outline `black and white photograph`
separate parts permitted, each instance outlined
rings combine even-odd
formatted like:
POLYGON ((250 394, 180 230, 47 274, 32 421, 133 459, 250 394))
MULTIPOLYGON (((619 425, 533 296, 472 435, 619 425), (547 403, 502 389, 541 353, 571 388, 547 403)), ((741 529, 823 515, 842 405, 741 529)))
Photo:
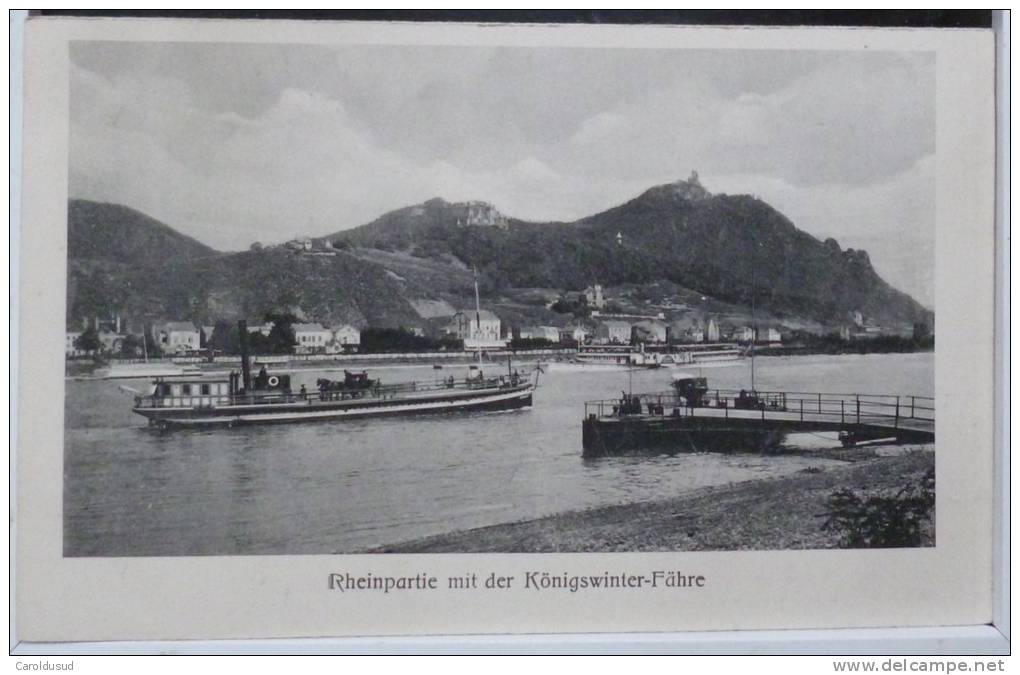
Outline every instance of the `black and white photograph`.
POLYGON ((494 640, 570 634, 604 647, 604 636, 648 636, 646 645, 713 644, 720 630, 734 650, 757 650, 764 630, 784 644, 862 629, 976 639, 1001 650, 1004 470, 997 295, 995 44, 989 29, 472 23, 452 21, 45 17, 26 19, 19 203, 11 207, 18 280, 12 537, 18 645, 129 643, 139 649, 202 649, 203 641, 354 640, 494 640))
POLYGON ((935 547, 935 58, 933 52, 691 49, 75 41, 70 44, 63 504, 64 557, 394 553, 690 551, 935 547))

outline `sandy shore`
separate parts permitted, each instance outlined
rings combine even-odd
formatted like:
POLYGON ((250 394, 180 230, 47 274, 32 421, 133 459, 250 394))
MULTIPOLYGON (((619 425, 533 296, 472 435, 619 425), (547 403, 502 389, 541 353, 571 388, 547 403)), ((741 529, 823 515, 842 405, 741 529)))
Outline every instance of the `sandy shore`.
POLYGON ((378 548, 373 552, 564 552, 746 550, 835 548, 839 535, 822 530, 829 497, 835 489, 850 488, 863 495, 891 494, 909 483, 916 483, 935 462, 931 446, 920 446, 895 456, 876 456, 866 450, 854 451, 845 458, 856 460, 845 465, 823 469, 807 469, 790 476, 749 481, 731 485, 702 489, 669 499, 575 511, 542 518, 455 532, 378 548))

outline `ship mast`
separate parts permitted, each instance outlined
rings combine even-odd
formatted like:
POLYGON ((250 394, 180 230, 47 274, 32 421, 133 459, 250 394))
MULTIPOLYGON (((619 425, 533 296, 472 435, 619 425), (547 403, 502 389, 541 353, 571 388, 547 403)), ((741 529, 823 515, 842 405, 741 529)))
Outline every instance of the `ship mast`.
POLYGON ((480 317, 480 302, 478 282, 478 274, 476 265, 473 267, 474 277, 474 287, 476 302, 476 323, 475 328, 478 339, 477 347, 478 355, 478 365, 480 380, 483 376, 482 371, 481 324, 480 317))
POLYGON ((755 390, 755 345, 757 334, 757 328, 755 314, 755 299, 756 279, 755 275, 756 259, 756 252, 757 244, 753 242, 752 253, 751 284, 751 310, 752 332, 750 347, 751 371, 751 388, 752 394, 755 390))

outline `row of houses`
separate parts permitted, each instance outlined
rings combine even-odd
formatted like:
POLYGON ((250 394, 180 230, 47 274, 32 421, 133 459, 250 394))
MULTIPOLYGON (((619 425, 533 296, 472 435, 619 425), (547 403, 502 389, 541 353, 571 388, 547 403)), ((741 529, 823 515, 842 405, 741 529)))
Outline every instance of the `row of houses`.
POLYGON ((628 344, 634 342, 642 342, 647 344, 702 343, 714 343, 725 341, 744 343, 756 342, 763 343, 778 343, 782 341, 781 333, 777 328, 768 326, 755 329, 749 326, 734 326, 722 324, 711 318, 704 322, 696 320, 684 319, 668 322, 663 320, 646 318, 635 321, 616 319, 609 319, 601 321, 597 324, 591 342, 595 344, 628 344))
POLYGON ((447 335, 463 341, 466 348, 505 346, 510 339, 540 339, 555 343, 629 344, 636 341, 652 344, 683 343, 713 343, 723 341, 777 343, 783 341, 778 328, 768 326, 756 328, 723 324, 711 318, 704 321, 688 318, 668 322, 657 318, 624 319, 622 315, 596 320, 592 325, 578 324, 563 328, 545 325, 525 325, 504 331, 500 317, 488 310, 463 310, 456 313, 443 332, 447 335))
MULTIPOLYGON (((748 343, 752 341, 776 343, 783 339, 775 327, 760 327, 756 333, 751 327, 722 325, 713 318, 703 321, 688 318, 668 322, 657 318, 625 319, 620 316, 562 327, 546 325, 524 325, 505 329, 500 317, 490 310, 459 310, 440 331, 442 335, 461 341, 466 349, 497 349, 506 347, 512 339, 543 340, 556 344, 628 344, 639 341, 647 344, 732 342, 748 343)), ((361 344, 361 331, 350 323, 328 326, 315 322, 294 323, 295 354, 336 354, 358 351, 361 344)), ((164 354, 198 353, 214 339, 214 326, 197 326, 190 322, 168 321, 149 326, 149 344, 157 345, 164 354)), ((100 352, 120 353, 128 334, 141 338, 141 332, 122 331, 119 319, 114 323, 100 322, 67 332, 65 350, 67 356, 82 356, 88 353, 79 345, 79 339, 87 328, 92 328, 97 335, 100 352)), ((248 334, 270 335, 274 323, 255 319, 246 322, 248 334)))
MULTIPOLYGON (((297 323, 292 325, 295 338, 295 353, 301 354, 322 353, 338 353, 357 351, 361 341, 361 331, 356 327, 347 323, 325 328, 321 323, 297 323)), ((150 344, 157 345, 164 354, 184 354, 197 352, 204 348, 213 338, 215 326, 197 326, 191 322, 169 321, 154 324, 148 328, 150 344)), ((97 320, 95 326, 85 325, 79 330, 67 330, 64 353, 68 356, 85 356, 93 351, 80 349, 80 337, 89 329, 94 330, 98 339, 99 351, 109 353, 119 353, 128 335, 133 335, 140 340, 143 332, 121 332, 119 318, 116 327, 107 327, 97 320)), ((273 328, 273 323, 256 320, 247 322, 247 333, 268 336, 273 328)))

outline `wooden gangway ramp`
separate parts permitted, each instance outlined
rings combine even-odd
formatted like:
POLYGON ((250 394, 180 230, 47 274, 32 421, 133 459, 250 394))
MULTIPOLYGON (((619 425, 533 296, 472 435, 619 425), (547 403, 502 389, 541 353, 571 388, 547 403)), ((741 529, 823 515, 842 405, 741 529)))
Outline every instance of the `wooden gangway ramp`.
POLYGON ((934 399, 930 397, 863 394, 843 394, 808 392, 710 390, 693 403, 673 391, 622 395, 620 399, 586 402, 583 426, 584 456, 596 456, 650 448, 680 451, 713 451, 762 450, 777 445, 787 433, 836 432, 844 446, 864 441, 885 440, 902 443, 929 443, 935 440, 934 399))

